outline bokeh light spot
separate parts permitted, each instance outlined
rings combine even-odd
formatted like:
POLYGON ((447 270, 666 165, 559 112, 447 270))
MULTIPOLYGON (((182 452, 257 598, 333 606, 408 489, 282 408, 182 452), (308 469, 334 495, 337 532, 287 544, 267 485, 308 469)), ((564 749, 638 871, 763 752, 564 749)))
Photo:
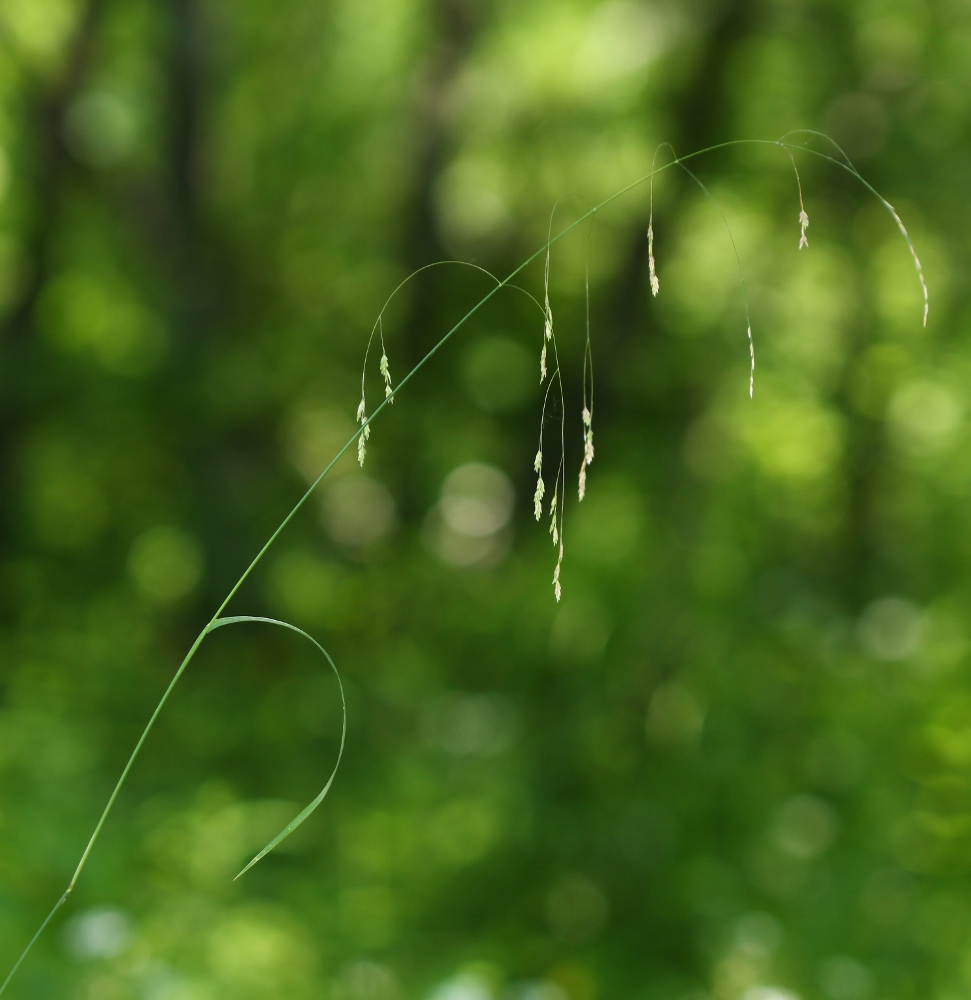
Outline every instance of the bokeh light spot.
POLYGON ((806 859, 813 858, 825 852, 832 844, 838 828, 838 821, 834 810, 819 798, 803 795, 794 797, 784 804, 777 815, 773 831, 774 842, 785 852, 796 858, 806 859))
POLYGON ((69 952, 81 959, 110 958, 122 953, 132 937, 132 926, 130 918, 121 910, 110 908, 99 908, 85 911, 76 915, 69 920, 64 929, 64 940, 69 952))
POLYGON ((128 562, 129 573, 141 593, 156 603, 163 605, 174 603, 187 596, 197 585, 202 577, 203 559, 201 550, 195 539, 176 526, 160 525, 150 529, 137 538, 130 551, 128 562))
POLYGON ((921 642, 924 630, 923 614, 913 602, 897 597, 886 597, 872 602, 860 616, 857 627, 857 633, 862 646, 867 653, 877 659, 887 661, 903 660, 915 653, 921 642))
POLYGON ((325 524, 333 540, 343 547, 351 549, 365 549, 377 546, 388 539, 393 532, 397 521, 396 505, 390 491, 378 480, 359 474, 351 474, 332 482, 322 495, 322 507, 325 524))

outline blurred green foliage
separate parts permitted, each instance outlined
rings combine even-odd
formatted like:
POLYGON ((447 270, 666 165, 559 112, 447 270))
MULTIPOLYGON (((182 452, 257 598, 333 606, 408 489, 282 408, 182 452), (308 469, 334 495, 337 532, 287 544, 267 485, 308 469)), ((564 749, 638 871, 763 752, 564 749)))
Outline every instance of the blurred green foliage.
MULTIPOLYGON (((336 685, 296 636, 248 624, 209 638, 147 743, 75 894, 10 988, 11 997, 186 1000, 328 997, 334 1000, 850 1000, 966 997, 971 991, 971 555, 969 219, 971 9, 953 0, 1 0, 0 18, 0 966, 8 968, 67 883, 110 788, 182 655, 254 553, 353 430, 364 344, 383 299, 410 270, 443 257, 472 260, 503 275, 544 242, 553 203, 559 227, 646 171, 659 140, 681 151, 810 126, 831 133, 908 222, 932 289, 928 329, 910 257, 888 214, 843 172, 800 158, 811 247, 797 254, 799 196, 781 150, 739 146, 694 163, 729 218, 746 272, 759 368, 749 402, 744 313, 733 254, 719 216, 688 179, 669 170, 656 183, 654 225, 660 296, 647 284, 646 187, 600 214, 589 239, 597 452, 583 506, 577 506, 586 240, 583 228, 553 249, 549 284, 566 383, 569 480, 562 604, 549 588, 555 553, 531 514, 542 319, 522 295, 495 298, 375 423, 363 472, 347 454, 227 611, 292 620, 331 649, 346 681, 349 743, 333 792, 312 819, 240 881, 231 876, 322 785, 338 749, 341 709, 336 685)), ((397 379, 490 287, 468 269, 438 267, 409 284, 383 325, 397 379)), ((522 283, 542 295, 542 268, 534 265, 522 283)), ((374 355, 368 406, 382 396, 374 355)))

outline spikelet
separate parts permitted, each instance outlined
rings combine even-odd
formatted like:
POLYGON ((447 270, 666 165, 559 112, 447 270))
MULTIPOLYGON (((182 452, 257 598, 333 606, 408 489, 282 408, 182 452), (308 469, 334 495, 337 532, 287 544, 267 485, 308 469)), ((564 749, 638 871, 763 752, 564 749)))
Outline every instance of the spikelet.
POLYGON ((649 278, 652 295, 656 297, 659 292, 659 282, 656 272, 656 264, 653 246, 654 241, 653 222, 654 198, 654 179, 657 157, 661 150, 666 146, 670 149, 673 156, 677 159, 673 147, 666 143, 662 143, 656 148, 652 162, 652 169, 650 177, 650 206, 649 223, 647 231, 649 262, 649 278))
POLYGON ((533 499, 534 505, 534 517, 538 522, 542 515, 542 501, 545 494, 545 485, 541 472, 538 477, 533 499))
POLYGON ((750 352, 750 400, 754 395, 754 382, 755 362, 754 343, 752 335, 751 325, 749 324, 747 328, 747 333, 750 352))
POLYGON ((557 509, 558 486, 557 482, 551 502, 549 514, 550 516, 550 526, 549 531, 552 537, 552 541, 554 546, 558 545, 559 539, 559 534, 556 515, 557 509))
POLYGON ((929 311, 929 294, 922 267, 909 235, 900 217, 892 205, 885 201, 885 205, 889 210, 906 242, 910 251, 921 286, 924 300, 923 319, 923 327, 927 326, 929 311))
POLYGON ((563 545, 561 540, 559 546, 559 550, 558 557, 553 576, 553 583, 555 598, 558 603, 561 600, 562 590, 560 579, 561 567, 563 559, 563 545))
POLYGON ((370 435, 370 427, 367 423, 367 419, 365 410, 366 405, 363 393, 356 415, 357 422, 361 424, 363 428, 358 439, 358 460, 361 467, 363 467, 366 454, 366 443, 370 435))
POLYGON ((370 427, 365 425, 358 439, 358 458, 359 464, 362 468, 363 466, 366 454, 366 443, 370 435, 370 427))
MULTIPOLYGON (((544 335, 540 361, 541 377, 541 383, 545 381, 547 376, 546 362, 547 358, 547 344, 552 340, 553 332, 553 320, 549 296, 550 248, 547 244, 544 274, 544 335)), ((552 215, 550 222, 552 227, 552 215)))
POLYGON ((541 383, 545 382, 547 375, 547 345, 552 339, 552 327, 553 319, 547 291, 544 309, 544 336, 540 359, 541 383))
POLYGON ((545 494, 545 485, 542 475, 542 462, 543 458, 541 446, 537 452, 532 466, 538 477, 533 499, 534 507, 534 517, 538 522, 542 515, 542 501, 545 494))
POLYGON ((584 500, 586 487, 587 467, 592 463, 594 456, 592 421, 592 413, 585 405, 582 412, 582 420, 584 428, 584 452, 579 477, 578 495, 580 501, 584 500))
POLYGON ((544 314, 545 318, 544 329, 544 338, 547 342, 552 339, 553 331, 553 320, 549 297, 549 278, 550 256, 550 250, 549 245, 547 247, 544 274, 544 314))
POLYGON ((800 207, 800 211, 798 219, 800 227, 800 237, 798 245, 799 250, 809 246, 806 231, 809 225, 809 220, 808 215, 805 210, 801 180, 797 166, 791 150, 786 150, 793 168, 797 184, 800 207))
MULTIPOLYGON (((392 384, 389 369, 389 364, 386 352, 383 351, 380 361, 379 368, 385 383, 385 398, 392 397, 392 384)), ((392 405, 395 400, 391 398, 392 405)))
POLYGON ((649 277, 652 296, 656 296, 659 291, 659 280, 656 273, 656 263, 654 255, 653 246, 654 235, 652 222, 647 229, 649 257, 649 277))

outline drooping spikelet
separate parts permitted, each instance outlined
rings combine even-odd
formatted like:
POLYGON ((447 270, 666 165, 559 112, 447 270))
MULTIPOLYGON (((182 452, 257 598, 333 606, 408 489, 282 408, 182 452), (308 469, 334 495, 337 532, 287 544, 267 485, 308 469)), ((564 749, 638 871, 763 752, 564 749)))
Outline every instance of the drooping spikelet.
MULTIPOLYGON (((392 397, 392 384, 389 369, 389 364, 386 352, 382 352, 379 367, 381 373, 384 379, 385 385, 385 398, 392 397)), ((391 398, 392 405, 395 400, 391 398)))
POLYGON ((551 502, 549 514, 550 516, 550 526, 549 531, 552 537, 552 542, 555 547, 559 541, 559 533, 557 521, 557 503, 559 482, 557 482, 551 502))
POLYGON ((800 211, 798 219, 800 227, 800 237, 798 245, 799 250, 809 245, 806 231, 809 225, 809 220, 808 215, 805 210, 801 180, 797 166, 791 150, 787 149, 786 150, 793 168, 797 185, 800 207, 800 211))
POLYGON ((923 327, 927 326, 929 311, 929 294, 921 263, 907 231, 900 217, 892 205, 885 201, 884 205, 888 208, 907 244, 911 254, 921 286, 924 300, 923 317, 923 327))
POLYGON ((366 454, 366 443, 370 435, 370 427, 367 423, 367 419, 365 409, 367 407, 363 393, 356 415, 357 422, 361 424, 363 428, 358 439, 358 460, 361 467, 363 467, 366 454))
POLYGON ((370 435, 370 426, 365 426, 358 439, 358 460, 361 467, 363 466, 366 455, 366 443, 370 435))
POLYGON ((647 229, 649 257, 649 277, 652 296, 656 296, 659 291, 659 280, 656 273, 656 265, 653 248, 654 235, 652 222, 647 229))
POLYGON ((750 400, 754 395, 754 380, 755 362, 754 343, 752 335, 751 324, 747 326, 747 333, 750 352, 750 400))
POLYGON ((543 459, 542 448, 540 447, 537 452, 533 464, 533 468, 537 475, 537 481, 533 499, 534 507, 534 516, 537 521, 542 517, 542 501, 545 494, 545 485, 542 475, 542 467, 543 459))
POLYGON ((541 472, 538 476, 533 500, 534 504, 534 517, 538 522, 542 515, 542 501, 545 494, 545 485, 541 472))
MULTIPOLYGON (((546 362, 547 358, 547 345, 553 338, 553 320, 549 296, 550 245, 547 245, 544 272, 544 335, 540 361, 541 377, 541 383, 545 381, 547 374, 546 362)), ((552 228, 552 216, 549 224, 552 228)))
POLYGON ((546 365, 547 357, 547 345, 552 339, 552 325, 553 321, 552 314, 547 292, 544 310, 545 317, 544 322, 544 336, 540 359, 541 383, 545 382, 547 375, 547 369, 546 365))
POLYGON ((592 422, 592 413, 585 405, 582 412, 582 419, 584 430, 584 453, 580 469, 578 493, 580 502, 584 499, 585 495, 587 468, 592 462, 594 457, 592 422))

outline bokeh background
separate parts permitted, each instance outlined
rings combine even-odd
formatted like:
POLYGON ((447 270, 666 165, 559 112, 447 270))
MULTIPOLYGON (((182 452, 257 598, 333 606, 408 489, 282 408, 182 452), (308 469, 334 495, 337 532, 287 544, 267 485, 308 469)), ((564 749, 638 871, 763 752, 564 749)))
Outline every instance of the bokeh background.
MULTIPOLYGON (((252 624, 209 637, 146 744, 77 889, 11 987, 10 997, 172 1000, 323 998, 330 1000, 856 1000, 971 995, 971 442, 966 387, 971 371, 971 304, 968 297, 971 7, 956 0, 1 0, 0 18, 0 962, 5 972, 65 886, 113 783, 184 652, 258 548, 353 430, 366 337, 387 294, 415 267, 456 257, 505 274, 543 243, 554 203, 557 229, 647 170, 659 141, 683 151, 810 126, 831 133, 906 220, 931 286, 929 326, 909 252, 886 211, 844 171, 799 155, 811 246, 797 252, 799 199, 791 164, 778 147, 732 147, 693 163, 730 223, 746 275, 759 368, 750 402, 744 307, 733 253, 718 213, 686 176, 664 172, 654 194, 659 297, 648 289, 648 189, 639 187, 554 247, 549 288, 565 384, 568 481, 562 603, 554 602, 548 526, 532 521, 542 315, 520 294, 496 296, 375 422, 363 472, 349 452, 270 552, 228 611, 281 617, 313 633, 336 657, 348 696, 348 749, 330 797, 299 833, 235 884, 231 877, 323 784, 338 749, 341 707, 332 675, 296 635, 252 624), (596 458, 578 506, 585 261, 589 265, 596 458)), ((399 378, 490 286, 472 270, 443 266, 412 282, 384 316, 391 375, 399 378)), ((554 393, 544 454, 550 488, 560 410, 554 393)), ((375 352, 370 355, 368 409, 383 396, 375 352)), ((541 259, 520 280, 543 299, 541 259)))

